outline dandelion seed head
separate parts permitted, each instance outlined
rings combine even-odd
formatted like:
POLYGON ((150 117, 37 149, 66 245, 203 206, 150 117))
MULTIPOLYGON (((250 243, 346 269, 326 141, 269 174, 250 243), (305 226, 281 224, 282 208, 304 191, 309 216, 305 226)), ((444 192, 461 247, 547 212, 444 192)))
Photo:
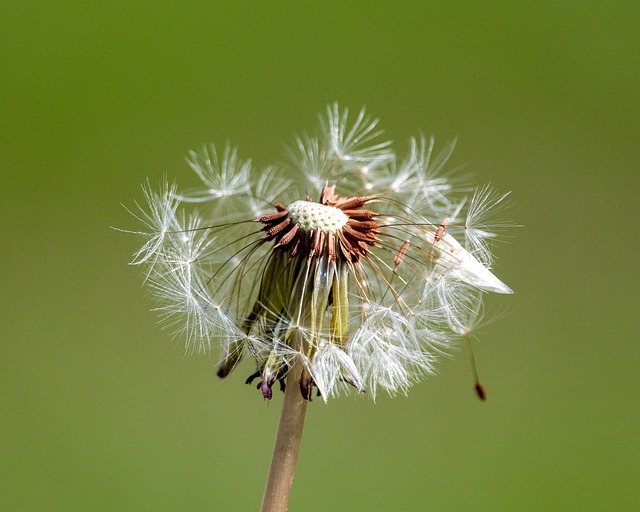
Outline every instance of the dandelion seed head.
POLYGON ((375 120, 363 110, 353 116, 333 103, 321 119, 318 132, 297 136, 288 151, 292 167, 286 175, 275 165, 256 171, 250 161, 239 159, 238 150, 228 145, 219 153, 212 145, 190 153, 186 161, 203 183, 201 189, 183 192, 165 180, 157 192, 147 185, 143 188, 146 206, 134 214, 144 225, 144 242, 131 262, 144 267, 146 282, 158 302, 157 313, 185 342, 187 352, 219 349, 218 375, 225 378, 247 354, 253 358, 257 370, 246 382, 258 379, 257 387, 264 398, 271 399, 273 387, 297 361, 303 367, 299 391, 310 400, 316 388, 324 401, 352 390, 376 398, 380 389, 392 395, 406 394, 412 385, 435 372, 437 361, 460 336, 468 335, 483 318, 483 299, 487 292, 511 293, 511 289, 494 275, 490 267, 496 225, 486 219, 506 204, 505 197, 484 186, 469 197, 462 179, 448 176, 443 170, 455 143, 436 153, 434 138, 419 137, 410 141, 408 156, 399 161, 375 120))

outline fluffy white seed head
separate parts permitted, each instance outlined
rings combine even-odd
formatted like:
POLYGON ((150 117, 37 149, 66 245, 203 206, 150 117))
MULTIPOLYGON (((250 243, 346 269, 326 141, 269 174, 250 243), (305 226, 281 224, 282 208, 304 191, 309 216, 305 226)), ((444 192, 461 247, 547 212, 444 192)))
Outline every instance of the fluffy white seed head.
POLYGON ((297 137, 290 152, 293 172, 285 173, 277 167, 256 170, 228 144, 220 153, 212 146, 190 153, 187 162, 203 183, 199 190, 182 192, 165 180, 158 191, 144 187, 146 206, 133 214, 146 226, 138 234, 146 239, 131 262, 144 267, 146 283, 158 300, 157 312, 185 338, 188 351, 207 351, 217 347, 221 354, 218 376, 225 377, 249 354, 255 360, 263 397, 270 398, 273 384, 284 377, 294 361, 303 361, 309 394, 315 386, 324 400, 351 389, 375 398, 380 388, 392 395, 406 393, 413 384, 434 372, 437 359, 461 337, 473 332, 482 318, 485 292, 513 293, 491 270, 494 229, 510 225, 486 220, 507 204, 506 197, 485 186, 474 193, 458 178, 451 179, 443 170, 454 144, 434 153, 434 138, 412 139, 407 157, 398 159, 373 118, 361 111, 349 120, 347 112, 332 104, 321 121, 318 132, 297 137))

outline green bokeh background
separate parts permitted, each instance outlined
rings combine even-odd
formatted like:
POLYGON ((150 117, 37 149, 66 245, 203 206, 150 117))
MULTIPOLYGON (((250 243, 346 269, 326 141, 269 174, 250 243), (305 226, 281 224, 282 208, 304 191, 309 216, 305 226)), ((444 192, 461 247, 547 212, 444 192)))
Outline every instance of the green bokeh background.
POLYGON ((0 9, 0 168, 2 172, 0 403, 0 511, 245 511, 259 508, 282 397, 266 403, 242 381, 253 367, 248 363, 224 382, 214 376, 215 355, 184 357, 182 346, 157 326, 137 269, 126 266, 138 241, 109 227, 137 228, 122 206, 140 198, 140 183, 166 174, 184 184, 193 179, 182 157, 205 142, 231 141, 260 166, 279 160, 293 133, 315 127, 317 113, 334 100, 355 110, 366 104, 401 151, 412 134, 433 133, 442 144, 459 136, 451 167, 464 164, 482 182, 513 193, 512 219, 525 226, 498 248, 497 274, 516 291, 514 296, 489 298, 496 311, 507 307, 511 314, 485 328, 475 354, 490 399, 482 404, 474 396, 467 352, 442 363, 440 375, 413 388, 406 399, 350 397, 310 406, 290 507, 291 511, 552 510, 640 510, 640 389, 638 231, 640 112, 640 9, 637 2, 510 2, 364 3, 324 2, 302 8, 298 3, 113 1, 107 2, 7 2, 0 9))

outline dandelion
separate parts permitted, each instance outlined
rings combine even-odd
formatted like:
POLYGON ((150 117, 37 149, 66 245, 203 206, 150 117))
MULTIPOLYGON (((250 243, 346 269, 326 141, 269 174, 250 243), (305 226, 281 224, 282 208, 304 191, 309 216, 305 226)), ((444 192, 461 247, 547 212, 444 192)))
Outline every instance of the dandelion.
POLYGON ((436 361, 480 314, 484 292, 512 293, 511 289, 491 272, 491 241, 495 236, 487 216, 506 205, 505 197, 484 186, 467 198, 468 188, 460 178, 448 180, 442 170, 454 144, 434 158, 434 140, 421 138, 410 141, 409 156, 400 162, 374 119, 362 110, 350 124, 348 111, 334 104, 320 120, 319 133, 300 135, 289 152, 291 169, 268 168, 256 171, 249 160, 241 160, 236 149, 228 145, 220 155, 213 147, 190 153, 187 162, 203 183, 201 190, 182 192, 165 181, 156 194, 147 185, 144 190, 147 205, 136 215, 150 229, 132 264, 145 266, 146 281, 162 304, 157 309, 186 340, 187 351, 206 351, 219 346, 218 376, 227 377, 246 354, 255 359, 256 369, 246 382, 255 382, 263 398, 271 400, 275 383, 286 389, 280 428, 263 510, 279 510, 286 501, 295 459, 278 451, 298 446, 306 405, 316 393, 324 400, 352 391, 376 397, 380 389, 391 395, 405 394, 414 383, 435 372, 436 361))

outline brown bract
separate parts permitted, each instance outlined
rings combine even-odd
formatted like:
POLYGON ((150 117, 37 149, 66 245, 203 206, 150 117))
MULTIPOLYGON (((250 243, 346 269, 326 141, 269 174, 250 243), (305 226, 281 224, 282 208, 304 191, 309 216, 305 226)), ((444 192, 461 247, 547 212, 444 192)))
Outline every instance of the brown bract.
MULTIPOLYGON (((264 225, 263 229, 266 233, 263 238, 263 242, 275 241, 274 248, 289 252, 291 257, 304 254, 310 259, 327 253, 331 261, 341 259, 349 264, 357 264, 362 257, 366 258, 371 247, 377 247, 377 236, 379 232, 379 225, 376 221, 377 213, 371 210, 363 209, 366 204, 372 201, 374 197, 362 197, 340 198, 335 193, 335 185, 329 186, 325 184, 320 195, 319 204, 338 209, 349 218, 346 223, 341 229, 334 231, 323 231, 317 228, 309 232, 304 231, 298 223, 294 223, 290 216, 286 206, 279 203, 274 206, 278 212, 264 216, 256 220, 264 225)), ((306 201, 312 202, 311 198, 307 196, 306 201)))

